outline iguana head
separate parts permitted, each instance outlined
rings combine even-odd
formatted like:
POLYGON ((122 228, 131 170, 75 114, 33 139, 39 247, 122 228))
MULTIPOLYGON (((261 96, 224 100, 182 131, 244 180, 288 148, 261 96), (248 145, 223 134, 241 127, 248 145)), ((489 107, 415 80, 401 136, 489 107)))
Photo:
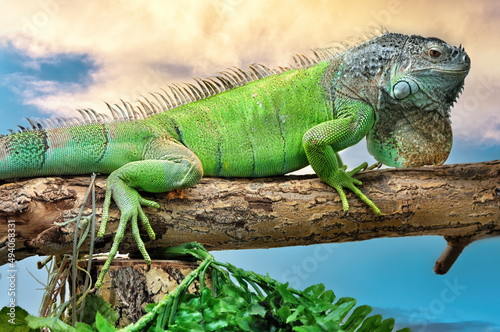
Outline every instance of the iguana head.
POLYGON ((416 167, 426 165, 439 165, 445 162, 451 150, 452 138, 450 110, 463 88, 464 80, 470 70, 470 59, 462 47, 454 47, 437 38, 424 38, 420 36, 406 36, 397 34, 387 34, 381 37, 382 46, 386 39, 394 39, 398 41, 391 44, 393 50, 390 63, 380 81, 380 92, 377 110, 377 122, 371 133, 367 136, 368 150, 377 160, 387 165, 397 167, 416 167), (399 45, 400 51, 394 52, 395 45, 399 45))

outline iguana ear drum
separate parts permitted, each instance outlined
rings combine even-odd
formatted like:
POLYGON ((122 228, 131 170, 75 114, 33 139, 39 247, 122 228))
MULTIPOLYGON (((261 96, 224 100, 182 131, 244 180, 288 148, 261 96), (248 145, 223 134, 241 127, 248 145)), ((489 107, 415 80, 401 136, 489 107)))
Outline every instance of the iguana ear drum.
POLYGON ((386 165, 393 167, 418 167, 426 165, 440 165, 444 163, 448 157, 452 146, 452 131, 450 121, 437 111, 427 111, 419 109, 404 110, 404 116, 389 116, 386 112, 381 113, 375 127, 367 137, 367 147, 369 152, 373 155, 375 159, 386 165))

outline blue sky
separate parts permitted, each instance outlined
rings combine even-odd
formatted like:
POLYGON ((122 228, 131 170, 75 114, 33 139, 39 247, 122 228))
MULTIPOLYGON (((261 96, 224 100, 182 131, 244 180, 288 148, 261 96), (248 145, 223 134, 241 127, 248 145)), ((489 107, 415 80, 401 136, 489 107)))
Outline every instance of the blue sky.
POLYGON ((35 86, 41 86, 40 82, 45 82, 47 86, 61 86, 69 83, 72 85, 76 84, 82 88, 91 83, 88 74, 93 65, 85 54, 58 54, 52 57, 34 59, 8 43, 0 49, 0 97, 2 101, 0 108, 2 119, 0 126, 0 133, 6 133, 8 129, 16 129, 18 125, 29 125, 24 117, 47 117, 47 115, 34 105, 25 104, 27 100, 35 93, 42 96, 53 91, 49 89, 33 91, 35 86))
MULTIPOLYGON (((493 64, 500 49, 498 42, 500 6, 493 1, 459 2, 444 1, 433 5, 378 1, 361 6, 354 3, 335 11, 298 0, 285 6, 299 16, 292 22, 285 17, 280 6, 259 1, 244 5, 241 1, 215 1, 214 8, 202 8, 176 1, 151 2, 142 9, 131 5, 118 8, 89 1, 86 8, 47 0, 12 6, 8 16, 0 16, 0 66, 0 135, 27 123, 24 117, 39 118, 64 115, 73 117, 75 108, 92 108, 105 113, 104 101, 133 100, 146 91, 156 91, 162 83, 188 81, 191 76, 207 76, 232 65, 242 66, 249 63, 286 64, 293 53, 358 34, 369 20, 382 24, 390 30, 436 36, 465 46, 472 60, 472 70, 463 95, 453 111, 454 145, 447 163, 464 163, 498 159, 500 155, 500 67, 493 64), (355 17, 349 15, 356 6, 362 12, 355 17), (434 12, 433 18, 424 15, 430 10, 434 12), (207 12, 219 18, 206 17, 207 12), (330 32, 323 27, 333 25, 330 32), (269 14, 257 16, 255 12, 269 14)), ((401 325, 413 325, 416 331, 500 331, 499 303, 500 291, 500 238, 476 242, 467 247, 448 274, 438 277, 431 269, 446 245, 442 237, 412 237, 303 247, 215 252, 217 259, 285 281, 298 288, 321 282, 340 296, 353 296, 362 304, 369 304, 378 312, 395 317, 401 325)), ((34 314, 42 292, 33 290, 38 286, 23 268, 36 272, 35 259, 21 261, 19 304, 34 314)), ((352 167, 364 161, 374 161, 361 143, 342 153, 345 162, 352 167)), ((5 287, 5 277, 0 277, 0 293, 5 287)), ((0 306, 5 305, 6 297, 2 292, 0 306)), ((6 274, 6 266, 0 268, 1 276, 6 274)))

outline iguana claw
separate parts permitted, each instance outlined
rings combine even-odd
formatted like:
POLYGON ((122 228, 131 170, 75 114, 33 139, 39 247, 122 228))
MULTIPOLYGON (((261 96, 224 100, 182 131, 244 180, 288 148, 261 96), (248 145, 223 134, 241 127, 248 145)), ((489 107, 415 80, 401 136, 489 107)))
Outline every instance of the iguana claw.
POLYGON ((351 171, 346 172, 347 166, 343 166, 333 173, 333 174, 326 182, 335 189, 339 194, 341 198, 344 212, 349 210, 349 204, 345 193, 343 188, 348 188, 353 192, 374 211, 377 215, 381 215, 380 209, 367 197, 355 186, 360 184, 361 186, 362 182, 352 177, 352 176, 365 169, 369 165, 365 162, 351 171))

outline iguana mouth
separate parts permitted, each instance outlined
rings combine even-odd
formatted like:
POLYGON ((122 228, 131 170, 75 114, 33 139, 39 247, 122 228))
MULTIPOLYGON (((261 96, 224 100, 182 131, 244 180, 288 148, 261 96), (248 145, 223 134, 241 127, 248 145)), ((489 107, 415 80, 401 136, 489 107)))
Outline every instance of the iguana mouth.
POLYGON ((443 69, 435 68, 437 69, 433 69, 429 70, 430 72, 435 73, 439 75, 447 75, 459 77, 465 78, 469 72, 469 69, 461 70, 455 70, 443 69))
POLYGON ((433 68, 429 68, 413 70, 413 73, 426 72, 434 72, 444 74, 460 74, 465 77, 469 72, 470 71, 470 67, 466 69, 459 69, 453 70, 453 69, 433 68))
POLYGON ((464 74, 464 76, 467 75, 470 69, 462 70, 453 70, 439 69, 435 68, 437 69, 431 69, 434 71, 442 73, 449 73, 464 74))

